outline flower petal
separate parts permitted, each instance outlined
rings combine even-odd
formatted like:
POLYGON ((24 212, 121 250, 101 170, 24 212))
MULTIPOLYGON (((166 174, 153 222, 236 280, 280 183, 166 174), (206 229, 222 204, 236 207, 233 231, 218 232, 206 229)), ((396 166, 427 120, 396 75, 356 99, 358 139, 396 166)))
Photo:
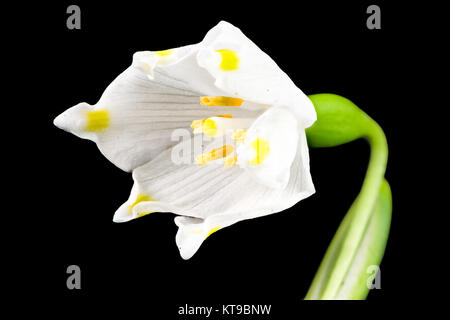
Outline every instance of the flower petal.
MULTIPOLYGON (((157 211, 172 212, 179 215, 195 218, 197 220, 183 219, 183 224, 178 220, 177 224, 180 228, 177 242, 184 257, 189 257, 196 251, 212 228, 222 228, 242 220, 253 218, 285 210, 313 193, 314 189, 309 171, 309 159, 305 136, 303 132, 299 138, 296 156, 290 169, 290 180, 284 189, 278 189, 270 188, 260 183, 247 171, 236 166, 226 168, 222 165, 211 164, 200 166, 193 164, 177 164, 171 161, 172 150, 179 147, 178 145, 170 150, 166 150, 152 161, 138 168, 133 171, 134 186, 129 200, 119 208, 114 217, 115 222, 126 221, 134 218, 139 214, 157 211), (144 195, 154 200, 139 203, 133 207, 133 213, 124 211, 138 200, 138 195, 144 195), (202 233, 188 233, 194 229, 189 226, 194 223, 202 227, 202 233)), ((179 144, 191 145, 192 141, 188 140, 179 144)), ((194 152, 189 156, 195 156, 194 152)), ((212 141, 213 145, 218 142, 212 141)), ((197 136, 192 140, 200 138, 197 136)))
POLYGON ((300 124, 305 128, 310 126, 316 119, 316 114, 312 103, 308 98, 290 79, 278 66, 274 61, 250 40, 237 28, 226 22, 222 21, 208 32, 201 44, 197 56, 198 64, 207 70, 215 78, 215 85, 229 95, 258 103, 272 105, 285 105, 292 109, 300 124))
POLYGON ((153 66, 153 80, 149 79, 148 74, 144 71, 139 53, 136 53, 133 64, 113 81, 96 104, 92 106, 86 103, 81 103, 69 109, 57 117, 53 122, 57 127, 73 133, 78 136, 96 142, 101 152, 118 167, 126 171, 130 171, 154 158, 158 154, 176 143, 171 138, 172 131, 179 128, 189 129, 193 119, 207 118, 222 114, 228 114, 234 117, 245 117, 256 118, 265 108, 259 107, 248 108, 244 107, 232 108, 224 106, 208 107, 200 104, 201 96, 219 95, 223 93, 212 85, 210 89, 205 81, 204 77, 210 77, 207 72, 195 65, 190 64, 196 60, 189 62, 189 55, 179 59, 172 64, 161 66, 153 66))
POLYGON ((181 257, 184 259, 190 259, 195 253, 199 248, 203 242, 207 237, 207 228, 204 219, 195 218, 182 216, 179 216, 174 219, 175 223, 179 228, 176 237, 176 243, 179 249, 181 257))
POLYGON ((199 95, 206 93, 209 95, 224 95, 223 91, 213 85, 213 79, 210 74, 198 66, 196 59, 199 45, 192 45, 175 49, 171 49, 172 53, 167 56, 161 56, 154 52, 148 51, 136 52, 133 56, 133 65, 140 69, 150 80, 163 83, 184 90, 195 92, 199 95))
POLYGON ((289 180, 290 168, 296 154, 298 143, 299 131, 298 124, 294 116, 287 108, 277 107, 273 107, 260 116, 247 131, 244 143, 240 144, 237 151, 237 157, 239 166, 247 169, 257 180, 266 185, 273 188, 284 189, 289 180))

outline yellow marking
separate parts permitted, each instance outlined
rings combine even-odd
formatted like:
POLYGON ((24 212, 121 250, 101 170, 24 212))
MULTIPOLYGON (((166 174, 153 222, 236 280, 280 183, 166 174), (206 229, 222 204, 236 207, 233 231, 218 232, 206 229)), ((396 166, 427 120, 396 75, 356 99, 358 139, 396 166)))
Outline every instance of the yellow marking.
MULTIPOLYGON (((211 137, 216 135, 218 129, 216 123, 211 119, 202 119, 198 120, 194 120, 191 124, 191 128, 193 129, 193 133, 202 133, 202 132, 206 135, 211 137)), ((215 117, 229 118, 232 118, 232 115, 219 115, 215 117)))
POLYGON ((262 163, 267 157, 270 151, 269 144, 269 142, 261 138, 257 138, 250 143, 250 147, 256 152, 256 154, 255 158, 249 161, 249 164, 253 165, 257 164, 258 165, 262 163))
POLYGON ((244 100, 239 98, 228 97, 222 96, 203 96, 201 97, 200 98, 200 104, 206 106, 230 106, 237 107, 241 106, 244 100))
POLYGON ((232 167, 230 166, 235 166, 237 162, 237 155, 235 154, 231 156, 229 156, 229 157, 225 159, 225 168, 232 167))
POLYGON ((169 56, 169 55, 173 53, 174 50, 172 49, 166 49, 168 50, 155 51, 153 52, 157 55, 161 57, 169 56))
POLYGON ((202 131, 202 125, 205 121, 207 119, 202 119, 200 120, 194 120, 191 125, 192 130, 193 128, 193 133, 201 133, 202 131))
POLYGON ((86 125, 85 130, 89 132, 96 132, 101 131, 107 128, 108 128, 110 121, 109 111, 107 110, 96 110, 92 111, 88 111, 85 113, 86 119, 86 125))
MULTIPOLYGON (((154 201, 151 197, 146 195, 142 193, 139 193, 134 203, 128 206, 131 213, 132 211, 132 209, 138 204, 145 201, 154 201)), ((144 212, 137 215, 137 219, 138 218, 154 212, 144 212)))
POLYGON ((207 136, 214 137, 216 134, 218 129, 216 124, 214 120, 210 119, 206 119, 202 124, 202 132, 207 136))
POLYGON ((191 125, 192 130, 193 129, 200 128, 205 119, 200 119, 202 120, 194 120, 191 125))
POLYGON ((206 234, 205 240, 212 234, 220 229, 220 227, 213 227, 213 229, 212 227, 207 235, 206 234))
POLYGON ((223 158, 225 158, 234 151, 234 147, 231 145, 226 145, 219 148, 214 149, 206 153, 197 156, 196 159, 196 164, 199 166, 203 165, 211 161, 223 158))
POLYGON ((144 213, 139 214, 135 217, 138 218, 139 218, 152 213, 154 212, 146 212, 144 213))
POLYGON ((235 52, 229 49, 221 49, 216 51, 221 54, 222 59, 221 61, 220 68, 225 71, 230 71, 238 69, 239 65, 239 58, 235 52))
POLYGON ((233 140, 237 143, 240 143, 244 141, 246 136, 247 130, 245 129, 238 129, 233 132, 233 137, 232 135, 233 140))

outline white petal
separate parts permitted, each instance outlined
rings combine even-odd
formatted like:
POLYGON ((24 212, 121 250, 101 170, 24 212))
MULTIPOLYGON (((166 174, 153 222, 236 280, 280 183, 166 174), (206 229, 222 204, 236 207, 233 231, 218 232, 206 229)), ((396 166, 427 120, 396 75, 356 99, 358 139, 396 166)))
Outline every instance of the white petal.
POLYGON ((316 113, 312 103, 309 99, 290 79, 277 65, 274 61, 250 40, 237 28, 226 22, 222 21, 215 27, 209 31, 200 45, 199 51, 197 55, 198 64, 206 69, 214 77, 216 86, 230 95, 258 103, 272 105, 284 105, 289 107, 296 115, 300 124, 305 128, 310 126, 316 119, 316 113))
POLYGON ((131 193, 128 201, 120 206, 113 218, 114 223, 115 222, 126 222, 136 218, 138 214, 135 207, 133 209, 132 205, 136 200, 138 196, 138 191, 136 187, 136 185, 134 185, 131 191, 131 193))
POLYGON ((140 69, 150 80, 172 86, 180 89, 195 92, 199 95, 207 93, 209 95, 224 95, 223 91, 213 85, 213 78, 207 71, 199 67, 196 60, 199 45, 191 45, 185 47, 174 49, 172 54, 168 56, 160 57, 149 51, 136 52, 133 57, 133 65, 140 69))
POLYGON ((246 169, 260 182, 272 188, 284 189, 289 180, 290 168, 295 157, 297 149, 299 133, 298 123, 293 115, 288 109, 280 107, 273 107, 267 111, 256 120, 247 132, 246 137, 243 143, 239 145, 237 152, 238 165, 246 169))
POLYGON ((98 103, 93 106, 83 103, 69 109, 57 117, 54 121, 55 125, 80 137, 96 142, 101 152, 118 167, 126 171, 130 171, 154 158, 158 154, 176 143, 170 138, 174 129, 185 128, 189 129, 193 120, 211 117, 222 114, 229 114, 235 117, 246 117, 255 118, 261 113, 262 107, 258 109, 243 108, 215 107, 211 108, 200 105, 200 96, 207 96, 221 94, 219 90, 212 85, 208 87, 205 78, 210 77, 208 73, 194 64, 196 60, 186 56, 180 58, 173 64, 153 67, 153 80, 149 79, 141 64, 142 60, 139 53, 135 55, 134 63, 113 81, 103 94, 98 103), (93 125, 89 126, 90 121, 89 114, 94 118, 93 125))
POLYGON ((130 198, 116 213, 113 221, 122 221, 133 219, 137 214, 155 211, 172 212, 179 215, 197 218, 197 220, 183 220, 184 224, 176 223, 181 228, 177 237, 177 242, 184 257, 189 257, 196 251, 212 228, 222 228, 242 220, 253 218, 285 210, 313 193, 314 189, 309 171, 309 159, 305 136, 303 131, 300 136, 295 159, 290 169, 290 179, 285 189, 276 189, 267 187, 257 181, 245 170, 235 167, 226 168, 222 165, 209 164, 202 166, 191 164, 176 165, 171 160, 171 150, 165 151, 152 161, 134 170, 133 177, 135 184, 130 198), (142 202, 134 207, 133 212, 124 218, 124 210, 136 201, 136 195, 140 193, 146 195, 155 200, 142 202), (188 233, 194 229, 190 225, 194 223, 203 226, 202 233, 188 233))
POLYGON ((179 249, 181 257, 184 259, 190 259, 195 253, 199 248, 207 236, 206 230, 208 229, 203 219, 187 217, 183 216, 179 216, 175 218, 175 224, 179 227, 178 231, 176 235, 176 243, 179 249))

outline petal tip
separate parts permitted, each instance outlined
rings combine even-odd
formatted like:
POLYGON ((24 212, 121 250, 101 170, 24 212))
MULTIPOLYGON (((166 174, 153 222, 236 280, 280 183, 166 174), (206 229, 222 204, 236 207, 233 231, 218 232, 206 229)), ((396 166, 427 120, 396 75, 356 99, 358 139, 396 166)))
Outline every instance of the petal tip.
POLYGON ((72 109, 68 109, 54 118, 53 123, 56 127, 65 131, 71 131, 72 129, 72 127, 70 119, 70 110, 72 109))
POLYGON ((63 121, 62 114, 61 114, 56 117, 55 117, 53 121, 53 125, 61 129, 63 124, 63 121))
POLYGON ((92 108, 89 104, 85 103, 79 103, 60 114, 53 120, 53 124, 57 127, 65 131, 71 132, 79 136, 83 137, 84 129, 86 121, 82 113, 92 108))
POLYGON ((186 252, 186 250, 184 250, 180 247, 177 249, 179 249, 180 255, 181 256, 183 260, 189 260, 194 254, 194 252, 186 252))
POLYGON ((153 74, 153 70, 155 66, 157 61, 153 55, 148 51, 141 51, 135 53, 134 52, 132 65, 143 72, 151 81, 154 77, 153 74))
POLYGON ((127 222, 131 220, 130 218, 126 218, 118 216, 116 215, 118 214, 114 215, 113 220, 114 223, 120 223, 127 222))
POLYGON ((130 212, 128 202, 122 204, 116 211, 113 217, 113 222, 117 223, 121 223, 129 221, 133 219, 132 213, 130 212))

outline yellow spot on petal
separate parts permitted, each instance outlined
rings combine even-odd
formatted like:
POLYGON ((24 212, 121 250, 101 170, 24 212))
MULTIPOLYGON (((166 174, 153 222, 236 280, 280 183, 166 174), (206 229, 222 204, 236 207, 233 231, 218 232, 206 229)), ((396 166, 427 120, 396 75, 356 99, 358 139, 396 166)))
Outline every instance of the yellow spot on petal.
MULTIPOLYGON (((203 133, 208 136, 212 137, 216 135, 218 129, 215 121, 211 119, 208 119, 204 118, 206 119, 194 120, 191 124, 191 128, 193 129, 193 133, 203 133)), ((215 117, 228 118, 232 118, 232 115, 219 115, 215 117)))
POLYGON ((225 158, 234 151, 234 147, 231 145, 226 145, 219 148, 214 149, 206 153, 197 156, 196 159, 196 164, 199 166, 203 165, 211 161, 223 158, 225 158))
POLYGON ((169 55, 173 53, 174 50, 172 49, 166 49, 168 50, 155 51, 153 52, 157 55, 161 57, 169 56, 169 55))
POLYGON ((141 213, 136 216, 136 218, 139 218, 152 213, 154 212, 144 212, 146 213, 141 213))
POLYGON ((255 158, 249 161, 249 164, 254 165, 258 164, 256 165, 262 164, 262 162, 266 159, 269 154, 270 150, 268 141, 261 138, 257 138, 250 143, 250 147, 256 152, 256 154, 255 158))
POLYGON ((231 156, 230 156, 225 159, 225 167, 227 168, 233 166, 235 166, 237 162, 237 155, 235 154, 231 156))
POLYGON ((201 97, 200 98, 200 104, 206 106, 230 106, 237 107, 241 106, 244 100, 239 98, 228 97, 222 96, 203 96, 201 97))
POLYGON ((194 120, 191 125, 192 130, 193 128, 193 133, 201 133, 202 131, 202 125, 205 121, 207 119, 201 119, 199 120, 194 120))
MULTIPOLYGON (((132 209, 138 204, 142 202, 149 201, 154 201, 151 197, 146 195, 142 193, 139 193, 136 198, 135 202, 129 206, 130 213, 131 211, 132 213, 132 209)), ((137 215, 137 219, 138 218, 154 212, 144 212, 137 215)))
POLYGON ((130 209, 132 209, 138 204, 145 201, 155 201, 152 198, 142 193, 139 193, 136 198, 135 202, 131 205, 130 204, 130 209))
POLYGON ((108 128, 110 122, 110 118, 108 110, 95 110, 91 111, 87 111, 85 114, 86 118, 86 125, 85 130, 89 132, 96 132, 101 131, 107 128, 108 128))
POLYGON ((222 60, 221 59, 220 69, 224 70, 225 71, 230 71, 238 69, 239 65, 239 58, 236 53, 232 50, 228 49, 221 49, 216 51, 221 54, 222 60))
POLYGON ((246 136, 247 130, 245 129, 239 129, 234 131, 232 136, 233 140, 237 143, 240 143, 244 141, 246 136))
POLYGON ((212 137, 216 135, 217 131, 217 126, 214 120, 210 119, 206 119, 202 124, 202 132, 206 135, 212 137))
POLYGON ((205 239, 207 238, 212 234, 220 229, 220 227, 214 227, 212 228, 211 228, 209 232, 206 236, 205 239))

